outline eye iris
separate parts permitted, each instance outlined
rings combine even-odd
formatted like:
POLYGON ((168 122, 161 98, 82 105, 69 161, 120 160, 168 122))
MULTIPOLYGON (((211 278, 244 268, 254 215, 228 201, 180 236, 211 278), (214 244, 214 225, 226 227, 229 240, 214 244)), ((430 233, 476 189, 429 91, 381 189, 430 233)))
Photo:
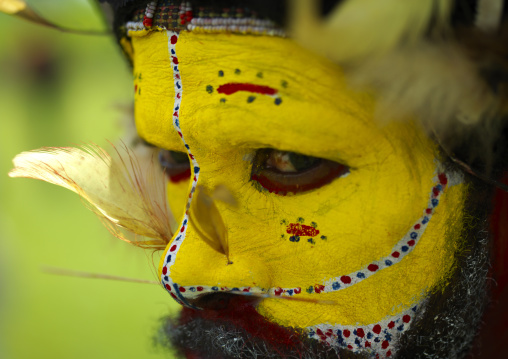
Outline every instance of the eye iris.
POLYGON ((266 160, 266 168, 273 168, 281 172, 296 172, 297 170, 293 164, 290 158, 290 152, 276 151, 269 151, 267 162, 266 160))
POLYGON ((272 168, 281 172, 285 173, 296 172, 300 172, 311 168, 319 164, 321 160, 320 158, 313 157, 285 151, 271 150, 268 154, 268 158, 266 162, 266 168, 272 168))
POLYGON ((183 152, 172 151, 164 150, 159 151, 159 162, 171 182, 176 183, 189 179, 191 174, 189 160, 187 154, 183 152))

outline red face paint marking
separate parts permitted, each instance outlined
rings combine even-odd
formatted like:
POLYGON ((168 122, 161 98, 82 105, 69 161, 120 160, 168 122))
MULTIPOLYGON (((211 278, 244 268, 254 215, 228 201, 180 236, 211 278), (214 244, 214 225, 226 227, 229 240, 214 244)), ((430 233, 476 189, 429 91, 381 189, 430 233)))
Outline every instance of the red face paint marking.
POLYGON ((368 270, 372 272, 374 272, 378 270, 379 269, 378 265, 372 264, 371 263, 368 267, 368 270))
POLYGON ((339 279, 345 284, 350 284, 351 282, 351 278, 348 276, 343 276, 339 279))
POLYGON ((314 288, 315 292, 319 294, 320 293, 325 289, 325 286, 323 285, 316 285, 314 288))
POLYGON ((381 327, 379 324, 377 324, 373 327, 373 331, 375 334, 379 334, 380 333, 382 328, 381 327))
POLYGON ((312 237, 317 235, 321 232, 315 228, 311 226, 301 224, 297 223, 292 223, 287 226, 287 228, 286 232, 289 234, 296 236, 307 236, 312 237))
POLYGON ((442 173, 438 175, 438 178, 440 182, 443 186, 447 185, 448 180, 445 174, 443 173, 442 173))
POLYGON ((229 84, 224 84, 218 87, 217 92, 221 94, 230 95, 240 91, 244 91, 248 92, 261 94, 266 95, 274 95, 278 93, 278 90, 267 86, 245 83, 227 83, 229 84))
POLYGON ((190 176, 191 176, 191 172, 190 167, 188 170, 187 168, 184 172, 174 175, 167 175, 168 179, 173 183, 178 183, 185 180, 189 180, 190 176))

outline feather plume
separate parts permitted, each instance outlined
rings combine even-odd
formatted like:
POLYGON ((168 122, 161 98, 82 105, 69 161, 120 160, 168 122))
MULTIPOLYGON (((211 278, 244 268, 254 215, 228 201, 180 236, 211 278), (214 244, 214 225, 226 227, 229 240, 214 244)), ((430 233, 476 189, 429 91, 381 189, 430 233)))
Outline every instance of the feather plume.
POLYGON ((9 15, 15 16, 43 26, 54 28, 58 28, 58 26, 50 22, 42 17, 23 0, 0 0, 0 11, 9 15))
POLYGON ((410 45, 416 43, 428 31, 430 22, 437 28, 442 30, 446 28, 449 15, 453 0, 424 0, 412 1, 390 0, 347 0, 338 6, 324 19, 319 16, 318 5, 320 1, 308 0, 295 0, 292 4, 289 26, 292 35, 295 39, 311 49, 328 57, 337 63, 362 59, 373 54, 385 53, 398 46, 403 42, 410 45))
POLYGON ((0 0, 0 12, 26 20, 35 24, 51 28, 65 32, 88 35, 107 35, 107 32, 103 31, 78 30, 65 28, 54 23, 41 16, 41 15, 24 0, 0 0))
POLYGON ((215 189, 211 197, 202 186, 198 187, 197 193, 191 204, 190 219, 194 226, 194 228, 200 238, 212 248, 216 251, 226 256, 228 264, 232 264, 229 257, 228 233, 219 211, 214 202, 216 199, 229 204, 235 206, 236 202, 230 191, 224 185, 219 185, 215 189))
POLYGON ((472 2, 468 0, 428 0, 408 1, 344 0, 325 18, 319 17, 316 2, 309 0, 297 0, 292 3, 290 22, 293 36, 305 46, 329 58, 342 66, 352 86, 363 91, 375 92, 378 98, 377 118, 381 123, 394 120, 416 119, 421 122, 422 126, 445 150, 453 158, 468 165, 476 174, 484 173, 488 176, 497 168, 506 168, 508 150, 505 137, 508 131, 508 22, 502 11, 502 0, 472 2))
POLYGON ((172 233, 170 224, 171 216, 166 200, 166 181, 163 173, 152 158, 147 170, 143 168, 133 154, 126 146, 114 147, 113 156, 94 144, 77 148, 45 148, 20 154, 14 158, 14 169, 9 172, 9 177, 22 177, 38 179, 61 186, 75 192, 85 200, 89 207, 103 222, 113 235, 125 241, 141 247, 162 249, 171 241, 172 233), (131 232, 136 236, 134 240, 129 240, 125 231, 131 232), (146 240, 137 239, 138 236, 151 238, 146 240))
MULTIPOLYGON (((461 122, 465 125, 470 125, 478 122, 482 117, 495 115, 494 110, 497 105, 497 99, 476 70, 474 63, 468 59, 463 48, 454 43, 444 42, 439 44, 427 42, 423 42, 415 47, 404 47, 383 56, 375 56, 365 60, 357 68, 353 65, 349 68, 352 75, 350 80, 353 85, 360 86, 370 86, 383 96, 378 108, 378 119, 382 121, 406 118, 410 115, 415 115, 422 121, 426 128, 441 132, 449 130, 455 121, 461 122)), ((456 126, 452 130, 458 135, 456 126)))

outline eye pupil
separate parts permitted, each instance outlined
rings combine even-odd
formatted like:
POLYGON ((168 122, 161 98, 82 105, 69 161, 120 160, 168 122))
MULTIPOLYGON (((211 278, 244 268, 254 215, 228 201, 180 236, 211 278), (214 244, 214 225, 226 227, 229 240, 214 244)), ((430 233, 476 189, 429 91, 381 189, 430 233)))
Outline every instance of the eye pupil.
POLYGON ((321 159, 319 158, 303 155, 291 152, 289 152, 289 158, 292 164, 296 171, 302 171, 313 167, 320 163, 321 159))

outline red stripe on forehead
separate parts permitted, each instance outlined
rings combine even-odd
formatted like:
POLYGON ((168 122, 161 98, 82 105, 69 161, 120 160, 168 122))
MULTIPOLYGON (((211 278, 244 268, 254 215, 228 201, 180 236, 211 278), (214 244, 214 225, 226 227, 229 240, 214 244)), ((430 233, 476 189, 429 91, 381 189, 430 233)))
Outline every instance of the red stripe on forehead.
POLYGON ((222 94, 229 95, 233 94, 240 91, 244 91, 253 93, 257 93, 267 95, 274 95, 279 92, 276 89, 266 86, 247 83, 227 83, 229 84, 224 84, 218 87, 217 92, 222 94))

